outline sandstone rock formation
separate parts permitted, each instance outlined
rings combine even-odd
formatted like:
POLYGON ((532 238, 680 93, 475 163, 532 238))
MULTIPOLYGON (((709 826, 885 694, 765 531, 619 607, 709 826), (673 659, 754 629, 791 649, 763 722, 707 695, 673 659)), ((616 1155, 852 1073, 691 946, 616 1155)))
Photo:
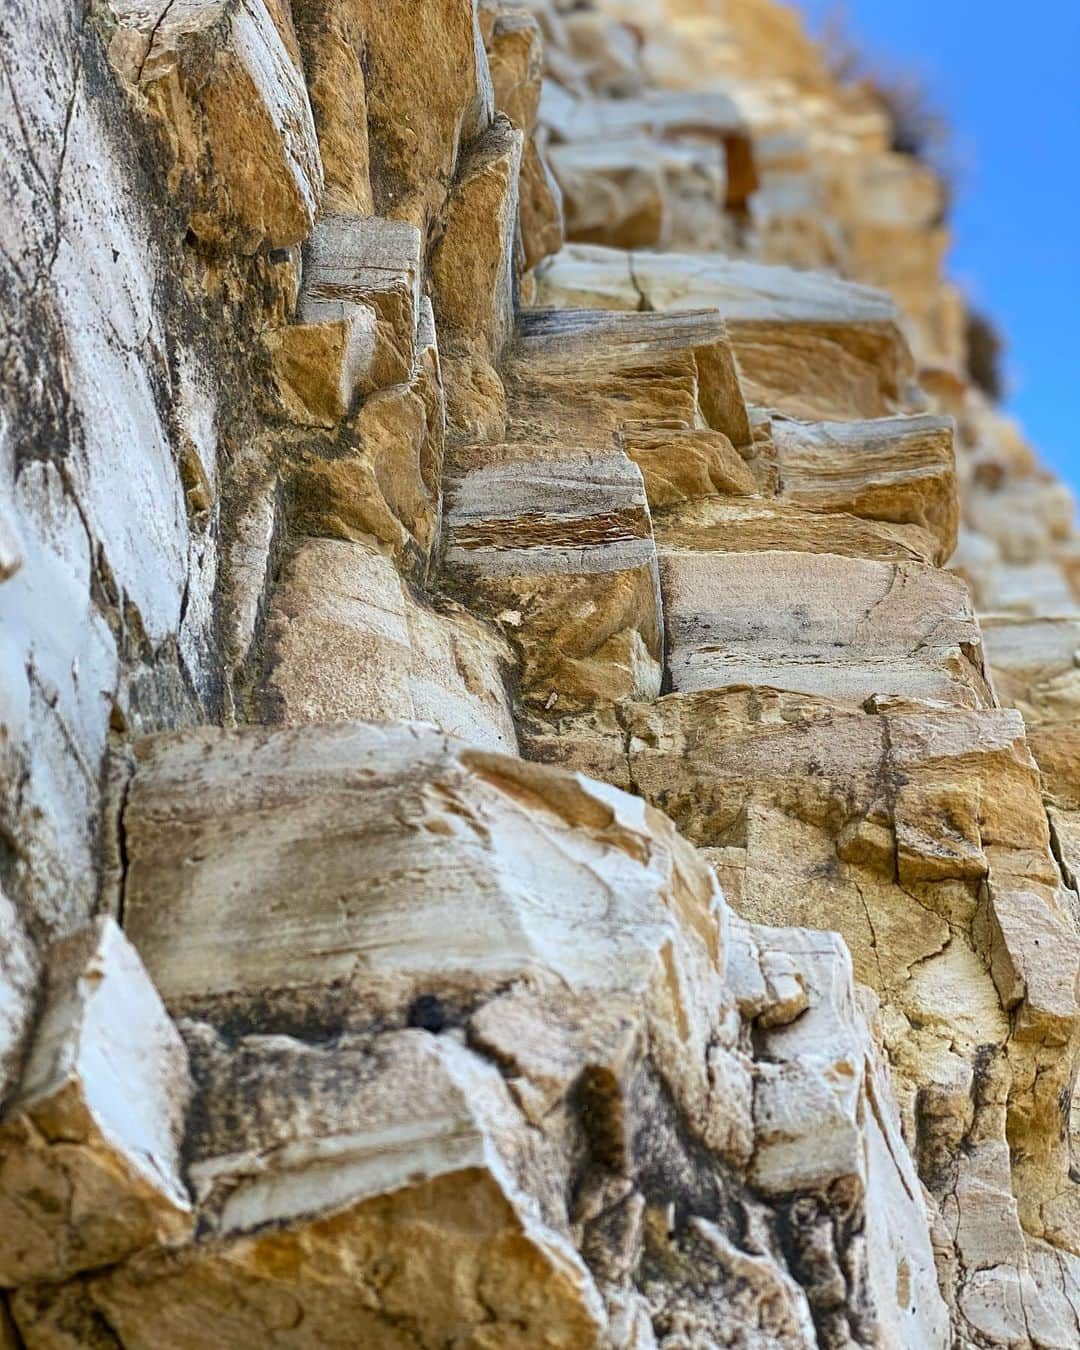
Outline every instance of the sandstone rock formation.
POLYGON ((1080 1039, 1080 560, 1070 497, 968 376, 964 300, 942 276, 945 190, 931 168, 895 148, 887 110, 871 88, 837 83, 789 7, 772 0, 94 0, 83 13, 51 0, 0 18, 3 157, 0 539, 0 1343, 35 1350, 247 1350, 248 1346, 609 1350, 880 1346, 1068 1350, 1080 1343, 1080 1199, 1072 1102, 1080 1039))

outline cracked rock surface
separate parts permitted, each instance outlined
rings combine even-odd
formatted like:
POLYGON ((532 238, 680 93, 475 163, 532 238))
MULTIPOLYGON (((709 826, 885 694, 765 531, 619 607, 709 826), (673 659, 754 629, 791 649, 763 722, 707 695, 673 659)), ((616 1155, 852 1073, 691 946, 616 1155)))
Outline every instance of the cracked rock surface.
POLYGON ((0 1317, 4 1350, 444 1350, 1071 1349, 1080 1343, 1080 1192, 1073 1090, 1080 1044, 1080 550, 1069 496, 970 375, 965 302, 944 275, 946 190, 930 167, 896 149, 888 112, 869 88, 840 85, 786 3, 665 0, 40 0, 0 15, 0 1317))

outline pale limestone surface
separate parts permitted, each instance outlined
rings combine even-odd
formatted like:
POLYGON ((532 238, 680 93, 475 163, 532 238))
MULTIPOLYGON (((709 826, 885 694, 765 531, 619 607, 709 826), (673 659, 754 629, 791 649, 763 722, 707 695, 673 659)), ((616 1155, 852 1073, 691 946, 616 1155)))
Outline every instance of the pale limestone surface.
POLYGON ((137 1255, 74 1286, 25 1286, 12 1301, 20 1332, 33 1347, 103 1315, 121 1345, 246 1345, 271 1332, 282 1345, 352 1345, 359 1328, 371 1346, 437 1345, 453 1335, 479 1346, 609 1346, 674 1328, 796 1347, 816 1344, 814 1324, 838 1315, 824 1267, 844 1286, 845 1317, 875 1337, 914 1317, 928 1346, 943 1345, 948 1313, 934 1286, 924 1203, 909 1162, 878 1139, 898 1126, 839 938, 753 927, 733 918, 708 863, 643 801, 589 780, 473 749, 414 725, 333 725, 291 730, 213 731, 151 740, 139 755, 125 820, 133 856, 125 900, 130 925, 174 1010, 200 1002, 199 1019, 181 1021, 197 1089, 187 1126, 188 1177, 200 1221, 197 1240, 137 1255), (796 1131, 810 1077, 830 1096, 843 1136, 798 1179, 774 1174, 779 1114, 796 1131), (329 909, 296 883, 309 849, 319 849, 329 909), (871 1190, 892 1195, 896 1220, 889 1229, 868 1222, 871 1190), (308 964, 276 967, 267 940, 277 935, 308 964), (344 1002, 338 982, 344 961, 362 975, 344 1002), (196 959, 187 977, 173 959, 183 950, 196 959), (317 934, 336 928, 332 951, 317 934), (447 896, 455 878, 463 904, 447 896))
POLYGON ((1080 561, 1070 495, 1042 470, 1021 432, 968 379, 965 303, 940 273, 948 239, 944 184, 900 145, 872 87, 840 84, 780 0, 529 0, 524 10, 493 0, 99 0, 78 20, 54 2, 0 25, 5 372, 0 429, 0 988, 0 1341, 42 1350, 201 1346, 592 1347, 614 1350, 871 1346, 1070 1349, 1080 1341, 1080 1217, 1073 1096, 1080 1024, 1080 730, 1074 676, 1080 561))
POLYGON ((970 707, 989 706, 991 696, 983 674, 979 632, 965 587, 955 579, 919 564, 893 563, 773 550, 761 552, 702 552, 662 547, 660 559, 669 670, 674 690, 718 689, 735 685, 759 685, 862 702, 874 695, 901 695, 970 707))

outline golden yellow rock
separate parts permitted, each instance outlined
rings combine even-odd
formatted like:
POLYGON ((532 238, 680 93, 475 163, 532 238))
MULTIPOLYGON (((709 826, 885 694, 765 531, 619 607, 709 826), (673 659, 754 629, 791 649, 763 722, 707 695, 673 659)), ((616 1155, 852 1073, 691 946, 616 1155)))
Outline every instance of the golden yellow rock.
POLYGON ((490 360, 498 361, 514 327, 514 302, 517 274, 518 188, 524 136, 502 115, 472 144, 462 160, 446 208, 440 236, 431 256, 434 315, 451 351, 481 350, 490 360))
POLYGON ((363 65, 364 37, 359 6, 348 0, 292 0, 292 12, 309 92, 325 177, 324 210, 333 213, 373 213, 374 207, 370 180, 366 84, 363 65))
POLYGON ((557 252, 563 243, 563 206, 561 193, 547 161, 538 148, 536 137, 540 102, 543 55, 540 27, 535 17, 522 9, 511 9, 485 14, 485 43, 497 110, 505 114, 525 136, 518 190, 518 201, 524 268, 531 269, 545 257, 557 252))
POLYGON ((491 122, 493 93, 476 14, 476 0, 439 0, 419 8, 409 0, 349 0, 343 10, 363 39, 371 183, 375 209, 381 215, 410 221, 425 232, 444 206, 460 151, 491 122))
POLYGON ((755 476, 723 432, 694 430, 682 425, 666 426, 661 423, 625 424, 620 434, 621 446, 641 470, 650 506, 656 508, 717 495, 747 496, 755 494, 758 486, 755 476))

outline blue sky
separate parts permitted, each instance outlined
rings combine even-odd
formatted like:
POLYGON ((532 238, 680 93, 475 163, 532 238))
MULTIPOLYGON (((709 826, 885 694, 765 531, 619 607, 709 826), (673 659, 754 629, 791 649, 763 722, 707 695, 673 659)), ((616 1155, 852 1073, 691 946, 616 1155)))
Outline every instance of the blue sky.
MULTIPOLYGON (((885 68, 919 69, 953 126, 960 173, 958 199, 953 218, 952 274, 998 323, 1008 340, 1009 406, 1019 417, 1047 463, 1080 490, 1080 432, 1072 400, 1080 394, 1080 367, 1076 355, 1080 304, 1080 0, 1033 0, 1027 7, 1010 0, 848 0, 849 29, 885 68)), ((837 8, 833 0, 801 0, 813 27, 837 8)))

